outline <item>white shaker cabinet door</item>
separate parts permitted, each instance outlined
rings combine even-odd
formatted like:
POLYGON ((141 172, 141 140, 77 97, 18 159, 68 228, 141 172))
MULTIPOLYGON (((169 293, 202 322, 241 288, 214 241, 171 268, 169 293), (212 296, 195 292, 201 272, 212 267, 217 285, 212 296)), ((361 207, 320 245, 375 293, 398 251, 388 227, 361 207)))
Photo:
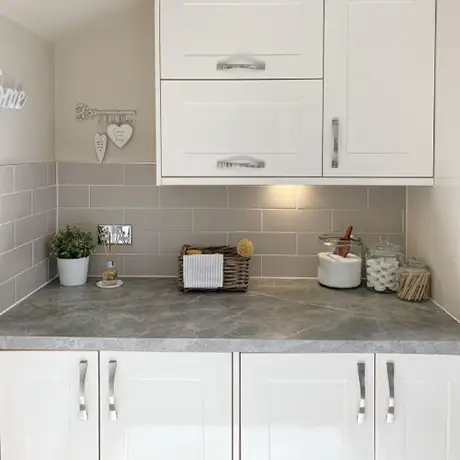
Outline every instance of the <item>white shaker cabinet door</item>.
POLYGON ((241 460, 374 460, 374 355, 284 354, 242 355, 241 381, 241 460))
POLYGON ((435 52, 435 0, 326 0, 325 41, 324 176, 411 177, 433 177, 434 58, 435 52), (335 118, 338 124, 337 129, 332 126, 335 118), (337 162, 334 166, 334 155, 337 162))
POLYGON ((460 356, 376 355, 376 460, 456 460, 460 458, 460 356))
POLYGON ((186 0, 161 0, 159 8, 160 45, 161 59, 161 79, 229 79, 322 78, 323 34, 323 0, 234 0, 230 1, 224 0, 191 1, 186 0))
POLYGON ((161 83, 162 95, 161 107, 162 129, 162 177, 258 177, 321 176, 322 142, 322 81, 316 81, 166 81, 161 83))
POLYGON ((99 460, 98 370, 98 352, 64 352, 60 351, 32 352, 0 352, 0 437, 1 447, 0 456, 2 460, 99 460))
POLYGON ((101 460, 148 460, 152 459, 171 460, 231 460, 232 450, 232 371, 231 354, 183 353, 102 352, 100 361, 101 391, 101 460))

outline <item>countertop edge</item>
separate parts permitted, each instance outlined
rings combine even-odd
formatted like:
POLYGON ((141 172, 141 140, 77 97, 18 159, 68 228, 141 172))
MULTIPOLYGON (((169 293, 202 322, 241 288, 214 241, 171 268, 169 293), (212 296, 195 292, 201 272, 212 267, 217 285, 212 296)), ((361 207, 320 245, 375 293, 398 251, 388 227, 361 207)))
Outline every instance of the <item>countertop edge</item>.
POLYGON ((363 353, 460 355, 460 341, 419 341, 381 340, 377 341, 367 340, 318 340, 250 339, 192 338, 188 339, 178 338, 105 338, 61 337, 3 336, 0 339, 0 350, 46 350, 75 351, 81 350, 90 351, 123 351, 158 352, 203 352, 226 353, 232 352, 251 353, 363 353))

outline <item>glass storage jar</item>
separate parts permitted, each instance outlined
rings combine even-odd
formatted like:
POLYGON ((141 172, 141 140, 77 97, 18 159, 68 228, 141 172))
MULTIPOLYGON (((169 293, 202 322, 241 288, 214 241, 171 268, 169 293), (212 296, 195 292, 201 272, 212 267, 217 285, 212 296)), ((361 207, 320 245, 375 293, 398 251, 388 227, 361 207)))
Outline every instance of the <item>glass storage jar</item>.
POLYGON ((421 302, 429 300, 430 294, 430 288, 431 274, 429 268, 422 262, 414 258, 409 258, 401 268, 397 294, 399 299, 406 301, 421 302))
POLYGON ((366 259, 366 284, 367 288, 373 291, 381 293, 395 293, 398 289, 399 272, 403 261, 403 251, 401 247, 390 242, 381 239, 379 244, 367 252, 366 259))
POLYGON ((324 251, 318 252, 318 280, 321 285, 326 287, 338 289, 352 289, 360 286, 362 282, 363 262, 363 244, 361 238, 354 235, 351 236, 349 241, 345 241, 341 236, 326 234, 319 237, 320 242, 324 245, 324 251))

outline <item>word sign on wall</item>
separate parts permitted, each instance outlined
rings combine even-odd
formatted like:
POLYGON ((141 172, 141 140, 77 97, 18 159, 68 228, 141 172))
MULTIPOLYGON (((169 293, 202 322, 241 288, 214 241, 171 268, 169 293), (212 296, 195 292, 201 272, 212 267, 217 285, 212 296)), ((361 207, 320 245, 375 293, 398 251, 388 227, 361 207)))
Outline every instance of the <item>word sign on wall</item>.
POLYGON ((0 108, 13 109, 22 109, 26 102, 27 97, 25 91, 20 90, 12 88, 5 87, 0 84, 0 108))

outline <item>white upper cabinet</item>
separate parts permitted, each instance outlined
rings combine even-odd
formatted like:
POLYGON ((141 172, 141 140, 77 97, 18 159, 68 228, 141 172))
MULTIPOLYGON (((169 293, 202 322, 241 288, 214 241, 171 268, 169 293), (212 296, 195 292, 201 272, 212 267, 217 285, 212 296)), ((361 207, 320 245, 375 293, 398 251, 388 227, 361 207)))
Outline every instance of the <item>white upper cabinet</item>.
POLYGON ((376 460, 456 460, 460 458, 460 376, 460 357, 452 356, 376 355, 376 460))
POLYGON ((435 17, 435 0, 326 0, 325 34, 324 107, 325 124, 323 161, 325 176, 410 177, 433 177, 433 117, 434 95, 435 17), (334 118, 339 123, 334 133, 333 124, 334 118), (334 135, 338 138, 334 144, 334 135))
POLYGON ((161 111, 162 125, 162 174, 166 177, 265 177, 288 176, 321 176, 322 122, 322 81, 163 81, 161 85, 162 97, 161 111))
POLYGON ((241 373, 241 458, 245 460, 374 460, 374 355, 282 354, 242 354, 241 373))
POLYGON ((322 78, 323 50, 323 0, 160 0, 161 79, 292 79, 322 78))
POLYGON ((232 365, 231 354, 207 353, 168 353, 102 352, 100 358, 101 398, 101 460, 143 460, 150 459, 173 460, 232 460, 232 365))
POLYGON ((58 351, 36 352, 12 352, 0 352, 0 456, 2 460, 99 460, 98 364, 98 352, 68 352, 58 351))

